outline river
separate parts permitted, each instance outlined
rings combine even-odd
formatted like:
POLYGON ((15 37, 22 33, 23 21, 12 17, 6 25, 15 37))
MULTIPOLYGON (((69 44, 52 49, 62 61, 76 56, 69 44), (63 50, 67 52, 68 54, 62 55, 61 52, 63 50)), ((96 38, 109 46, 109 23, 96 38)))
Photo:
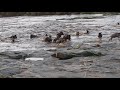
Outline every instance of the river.
POLYGON ((40 16, 24 16, 10 17, 6 17, 0 18, 0 53, 9 52, 11 52, 6 54, 12 54, 12 52, 20 52, 29 54, 33 55, 30 57, 34 60, 18 59, 12 59, 4 56, 2 57, 1 55, 0 64, 0 75, 16 78, 77 78, 114 78, 112 77, 119 78, 120 76, 120 56, 119 58, 120 53, 119 52, 120 48, 119 40, 115 37, 112 42, 108 42, 110 35, 116 32, 120 32, 120 25, 117 25, 117 23, 120 23, 120 15, 113 15, 93 14, 83 14, 79 15, 62 15, 40 16), (68 60, 62 61, 61 61, 56 58, 51 57, 51 53, 58 51, 62 51, 66 50, 72 47, 74 47, 73 52, 77 52, 83 50, 90 50, 99 51, 105 54, 105 56, 97 57, 76 57, 68 60), (71 36, 71 41, 67 42, 66 44, 62 46, 58 46, 57 44, 53 43, 49 43, 43 42, 43 38, 45 34, 51 35, 53 39, 59 31, 63 31, 65 33, 69 33, 71 36), (97 36, 99 32, 102 32, 103 36, 102 41, 102 43, 100 43, 101 47, 92 47, 98 44, 98 40, 97 36), (89 35, 83 34, 78 37, 75 36, 76 31, 79 31, 81 33, 85 33, 86 31, 87 30, 91 31, 89 35), (15 43, 11 43, 11 41, 8 37, 12 36, 10 35, 17 35, 18 37, 15 43), (39 36, 39 38, 31 39, 29 38, 30 34, 34 34, 39 36), (76 48, 79 44, 80 48, 76 48), (40 60, 38 59, 34 59, 36 58, 40 58, 40 60))

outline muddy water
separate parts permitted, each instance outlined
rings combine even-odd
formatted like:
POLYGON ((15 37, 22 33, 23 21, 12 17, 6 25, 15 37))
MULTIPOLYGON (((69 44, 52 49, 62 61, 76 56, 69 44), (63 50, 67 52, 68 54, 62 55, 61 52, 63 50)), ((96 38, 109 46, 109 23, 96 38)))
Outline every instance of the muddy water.
POLYGON ((4 75, 8 75, 9 76, 8 72, 11 72, 16 73, 11 76, 15 78, 21 77, 20 78, 32 77, 31 78, 37 77, 38 78, 62 78, 60 77, 69 78, 88 78, 86 77, 95 78, 106 78, 113 77, 117 78, 120 77, 120 65, 119 61, 120 59, 119 55, 120 55, 119 41, 116 37, 112 42, 108 42, 110 35, 116 32, 119 32, 120 26, 116 24, 120 21, 120 15, 108 15, 104 16, 103 14, 84 14, 82 15, 68 15, 54 16, 56 15, 50 16, 28 17, 29 16, 19 17, 14 17, 0 18, 0 40, 1 38, 0 45, 0 52, 16 51, 25 52, 31 54, 32 54, 31 58, 43 58, 44 60, 33 61, 17 60, 12 60, 9 58, 6 59, 1 57, 0 66, 0 73, 4 75), (78 52, 83 50, 90 50, 102 52, 106 56, 96 57, 77 57, 70 59, 66 61, 60 61, 56 58, 51 57, 51 54, 57 51, 67 51, 78 52), (53 35, 52 36, 53 39, 58 31, 62 31, 65 33, 69 33, 71 36, 71 40, 64 44, 60 45, 59 45, 52 43, 46 43, 42 41, 45 34, 53 35), (15 43, 11 43, 11 40, 6 37, 8 37, 15 34, 19 37, 18 38, 15 43), (102 43, 99 43, 98 40, 97 36, 99 32, 102 32, 103 36, 102 43), (39 35, 39 38, 31 39, 29 38, 30 34, 34 34, 39 35), (76 37, 75 34, 76 31, 79 31, 81 34, 79 37, 76 37), (87 31, 85 30, 90 30, 90 34, 83 34, 87 31), (21 70, 18 74, 16 68, 22 69, 21 70), (95 47, 97 43, 101 45, 101 47, 95 47))

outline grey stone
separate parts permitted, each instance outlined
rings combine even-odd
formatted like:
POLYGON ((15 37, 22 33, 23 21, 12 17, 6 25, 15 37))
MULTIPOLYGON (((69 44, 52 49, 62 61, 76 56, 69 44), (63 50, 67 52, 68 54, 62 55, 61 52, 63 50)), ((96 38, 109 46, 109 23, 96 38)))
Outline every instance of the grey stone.
POLYGON ((0 55, 2 55, 10 58, 11 59, 24 59, 30 55, 28 55, 22 52, 8 51, 10 52, 4 52, 0 53, 0 55))
POLYGON ((14 68, 16 67, 12 68, 7 68, 0 70, 0 73, 1 75, 10 76, 17 74, 18 74, 24 71, 24 69, 18 68, 14 68))

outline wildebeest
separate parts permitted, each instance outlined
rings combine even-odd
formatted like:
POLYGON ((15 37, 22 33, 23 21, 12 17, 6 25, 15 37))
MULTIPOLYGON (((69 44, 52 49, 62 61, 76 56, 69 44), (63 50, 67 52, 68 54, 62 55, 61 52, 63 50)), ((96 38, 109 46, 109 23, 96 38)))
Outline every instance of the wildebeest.
POLYGON ((61 38, 57 36, 54 40, 53 38, 53 43, 57 43, 55 42, 61 38))
POLYGON ((53 39, 53 41, 54 43, 60 39, 63 34, 64 36, 64 33, 62 31, 57 34, 55 39, 53 39))
POLYGON ((17 35, 13 35, 10 37, 8 38, 11 38, 13 44, 15 41, 16 38, 17 40, 17 35))
POLYGON ((109 41, 112 41, 112 39, 117 37, 120 38, 120 33, 115 33, 111 35, 109 41))
POLYGON ((102 33, 99 33, 98 36, 99 39, 103 38, 102 37, 102 33))
POLYGON ((64 37, 62 38, 66 40, 64 41, 71 40, 71 35, 65 34, 67 35, 62 36, 64 37))
POLYGON ((46 42, 52 42, 52 39, 51 34, 50 36, 45 36, 47 37, 43 40, 46 42))
POLYGON ((89 32, 90 31, 86 30, 86 34, 89 34, 89 32))
POLYGON ((17 39, 17 35, 13 35, 10 37, 8 38, 17 39))
POLYGON ((61 36, 63 37, 58 38, 60 37, 55 38, 53 42, 59 43, 63 43, 67 41, 67 40, 71 40, 71 36, 67 34, 63 35, 61 36))
POLYGON ((31 34, 30 37, 30 39, 39 37, 36 35, 31 34))
POLYGON ((99 42, 103 41, 102 40, 102 33, 100 33, 98 34, 99 42))
POLYGON ((65 34, 61 31, 62 32, 60 32, 56 35, 59 37, 62 37, 60 36, 65 34))
POLYGON ((60 38, 55 42, 58 43, 64 43, 65 41, 65 39, 61 37, 62 38, 60 38))
POLYGON ((80 35, 79 32, 76 32, 76 36, 79 36, 80 35))
POLYGON ((86 32, 83 34, 89 34, 89 31, 87 29, 86 32))

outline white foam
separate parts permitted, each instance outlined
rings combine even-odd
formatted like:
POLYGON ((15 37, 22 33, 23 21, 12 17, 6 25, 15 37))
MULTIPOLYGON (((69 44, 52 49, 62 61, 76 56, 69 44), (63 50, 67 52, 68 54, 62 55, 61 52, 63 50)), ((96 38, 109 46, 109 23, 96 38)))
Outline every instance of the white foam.
POLYGON ((38 60, 43 61, 44 59, 45 58, 40 58, 32 57, 31 58, 27 58, 24 60, 29 61, 40 61, 38 60))

